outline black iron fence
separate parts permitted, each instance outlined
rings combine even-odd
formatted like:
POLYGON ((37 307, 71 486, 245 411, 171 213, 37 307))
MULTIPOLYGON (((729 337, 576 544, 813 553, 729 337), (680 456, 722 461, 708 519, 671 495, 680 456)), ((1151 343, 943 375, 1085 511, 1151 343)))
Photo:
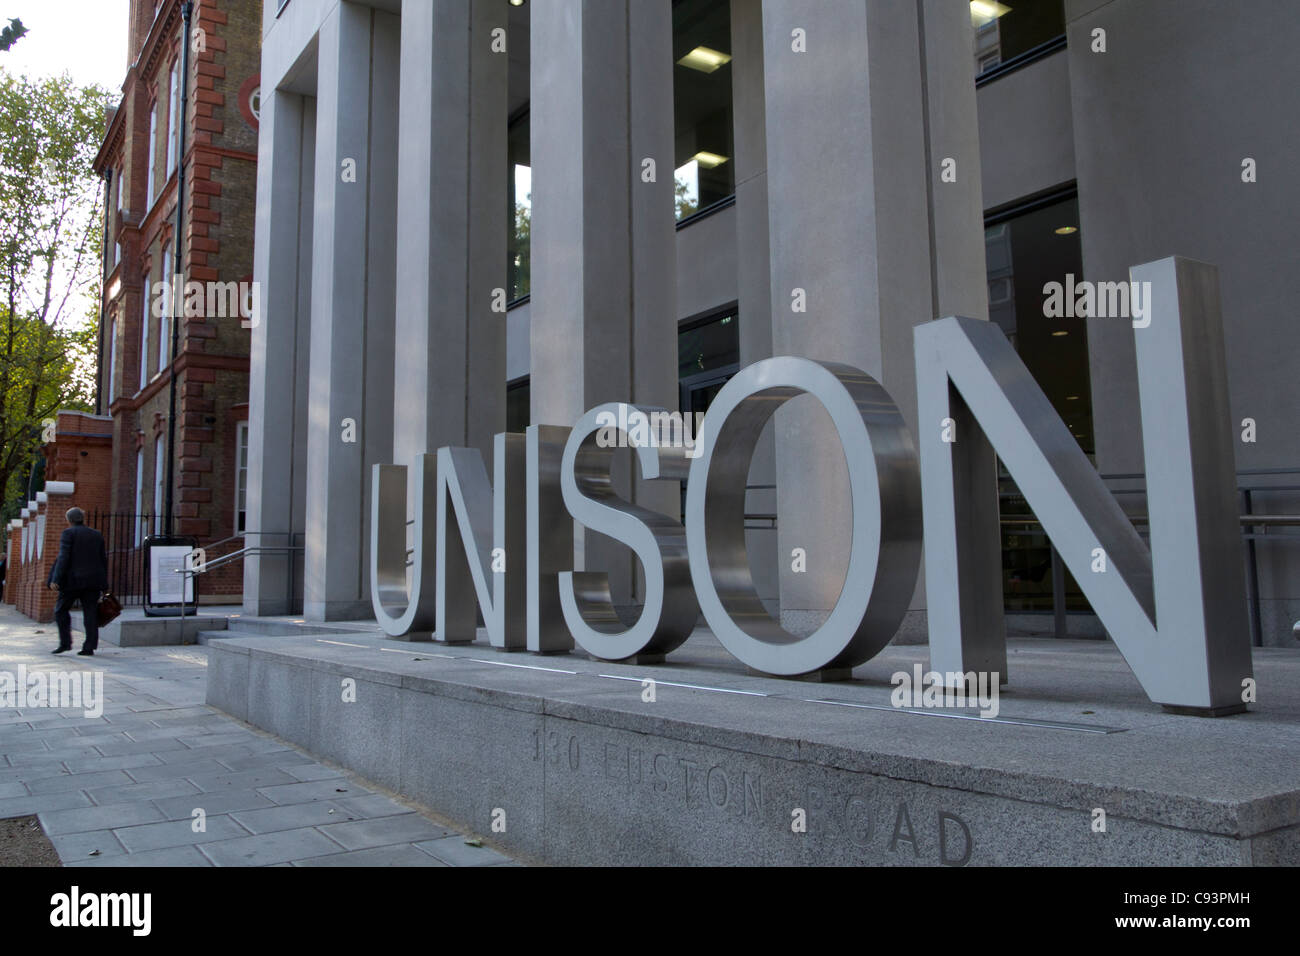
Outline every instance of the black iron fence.
POLYGON ((100 532, 104 538, 108 561, 109 587, 124 605, 142 605, 144 600, 147 569, 142 541, 151 534, 162 532, 162 519, 160 515, 149 513, 93 511, 86 514, 86 524, 100 532))

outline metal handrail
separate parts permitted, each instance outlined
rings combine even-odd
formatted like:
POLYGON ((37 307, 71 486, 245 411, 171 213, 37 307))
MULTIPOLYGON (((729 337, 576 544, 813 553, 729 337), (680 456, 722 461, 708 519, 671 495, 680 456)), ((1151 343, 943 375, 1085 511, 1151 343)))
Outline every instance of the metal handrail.
MULTIPOLYGON (((187 575, 192 579, 224 565, 250 555, 283 553, 290 555, 304 550, 305 546, 297 545, 284 545, 278 546, 256 545, 247 547, 204 563, 197 567, 183 567, 176 569, 175 573, 187 575)), ((184 598, 186 590, 183 582, 181 593, 181 614, 182 620, 186 615, 186 606, 184 598)), ((289 585, 288 606, 292 607, 292 589, 293 577, 291 564, 291 572, 289 576, 289 585)), ((258 532, 254 534, 285 534, 291 538, 303 532, 258 532)), ((195 614, 197 614, 198 607, 196 594, 195 614)))
MULTIPOLYGON (((1267 533, 1270 527, 1300 527, 1300 515, 1282 514, 1250 514, 1252 493, 1293 493, 1300 490, 1300 485, 1281 485, 1257 482, 1245 483, 1239 479, 1300 475, 1300 468, 1267 468, 1262 469, 1247 469, 1237 472, 1238 491, 1245 514, 1239 516, 1246 556, 1248 603, 1252 641, 1253 646, 1263 646, 1257 558, 1255 544, 1259 538, 1276 542, 1300 540, 1300 535, 1267 533)), ((1049 541, 1051 552, 1053 609, 1056 637, 1066 637, 1065 613, 1064 569, 1058 553, 1049 541)), ((1041 526, 1041 522, 1031 516, 1000 516, 1000 526, 1041 526)), ((1104 481, 1146 480, 1143 473, 1100 474, 1104 481)), ((1113 495, 1148 493, 1145 488, 1111 489, 1113 495)), ((1149 525, 1149 519, 1145 514, 1126 515, 1136 525, 1149 525)), ((999 499, 1022 497, 1018 492, 999 490, 999 499)), ((999 483, 1015 479, 999 476, 999 483)))
POLYGON ((201 566, 188 568, 184 567, 176 569, 176 573, 194 575, 203 574, 248 555, 266 553, 296 552, 304 550, 303 546, 288 545, 282 546, 263 546, 259 545, 249 547, 221 556, 210 561, 205 561, 201 566))

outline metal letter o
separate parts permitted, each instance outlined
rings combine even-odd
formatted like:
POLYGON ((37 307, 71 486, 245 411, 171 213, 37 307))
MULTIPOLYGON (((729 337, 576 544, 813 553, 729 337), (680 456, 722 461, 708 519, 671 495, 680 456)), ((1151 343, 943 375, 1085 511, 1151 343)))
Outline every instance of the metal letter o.
POLYGON ((873 657, 891 641, 912 597, 919 567, 922 537, 920 478, 915 443, 895 402, 884 387, 864 372, 850 366, 794 357, 775 357, 753 364, 732 377, 715 397, 703 424, 689 478, 685 521, 692 579, 703 615, 715 635, 730 653, 756 670, 779 676, 795 676, 827 668, 851 668, 873 657), (845 584, 829 617, 814 633, 802 638, 785 630, 768 614, 757 595, 747 557, 744 530, 745 489, 753 451, 766 423, 781 405, 802 392, 816 397, 831 417, 847 462, 852 508, 852 538, 845 584))

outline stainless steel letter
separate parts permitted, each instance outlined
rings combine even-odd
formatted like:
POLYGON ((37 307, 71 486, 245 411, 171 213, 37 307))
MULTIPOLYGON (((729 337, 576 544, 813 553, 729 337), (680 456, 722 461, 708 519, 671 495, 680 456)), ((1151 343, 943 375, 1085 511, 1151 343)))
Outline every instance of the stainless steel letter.
POLYGON ((526 461, 527 483, 526 501, 527 577, 526 597, 527 615, 527 650, 540 653, 566 652, 573 648, 575 642, 565 624, 558 589, 558 573, 573 568, 573 521, 565 509, 560 484, 561 464, 566 443, 571 430, 564 426, 534 425, 526 429, 526 461))
POLYGON ((406 534, 406 516, 407 466, 375 464, 372 473, 370 576, 372 604, 377 620, 389 636, 422 635, 426 640, 435 627, 435 584, 424 557, 434 553, 435 496, 438 485, 436 455, 422 454, 415 458, 414 542, 411 585, 407 587, 406 534))
POLYGON ((899 410, 885 388, 865 373, 849 366, 793 357, 765 358, 736 374, 718 393, 705 418, 688 484, 686 518, 691 570, 700 606, 710 627, 727 650, 749 666, 769 674, 795 676, 826 668, 850 668, 873 657, 891 641, 912 596, 919 565, 921 542, 921 500, 915 445, 899 410), (754 448, 766 422, 783 403, 805 391, 817 398, 831 416, 847 461, 852 503, 852 540, 846 580, 831 616, 812 634, 802 639, 784 629, 763 608, 753 584, 744 538, 744 490, 754 448))
POLYGON ((925 510, 925 546, 932 669, 941 672, 983 670, 990 660, 1006 659, 1000 595, 976 594, 958 578, 963 561, 997 560, 997 538, 977 542, 972 511, 996 512, 996 497, 976 501, 954 494, 954 475, 965 475, 986 434, 1150 699, 1171 708, 1214 714, 1243 710, 1242 681, 1252 675, 1239 527, 1236 516, 1234 464, 1217 274, 1213 266, 1173 257, 1131 269, 1133 282, 1151 282, 1149 326, 1134 330, 1150 520, 1149 550, 999 329, 987 322, 952 316, 914 329, 925 510), (941 440, 938 423, 948 416, 969 418, 971 426, 952 443, 941 440), (1095 574, 1091 560, 1096 547, 1105 551, 1107 571, 1095 574))
POLYGON ((449 643, 473 642, 476 632, 476 606, 481 609, 491 645, 506 649, 525 649, 525 591, 521 571, 525 549, 523 484, 524 480, 524 435, 501 433, 494 437, 494 460, 495 486, 489 483, 481 453, 476 449, 444 447, 438 450, 437 532, 436 539, 437 571, 436 640, 449 643), (448 548, 448 533, 455 530, 463 547, 448 548), (507 569, 494 572, 494 565, 507 569))
MULTIPOLYGON (((562 498, 571 516, 592 531, 609 536, 631 547, 644 568, 646 601, 636 623, 628 629, 620 620, 611 599, 606 571, 560 572, 559 589, 564 618, 577 643, 598 659, 620 660, 639 655, 663 655, 677 648, 690 636, 700 612, 690 582, 685 533, 679 521, 616 497, 610 475, 614 449, 600 445, 596 433, 607 430, 627 437, 628 418, 640 414, 648 423, 651 414, 663 410, 610 402, 587 411, 574 428, 564 449, 561 477, 562 498)), ((686 477, 688 465, 684 447, 652 447, 638 442, 633 446, 643 476, 647 479, 686 477)))

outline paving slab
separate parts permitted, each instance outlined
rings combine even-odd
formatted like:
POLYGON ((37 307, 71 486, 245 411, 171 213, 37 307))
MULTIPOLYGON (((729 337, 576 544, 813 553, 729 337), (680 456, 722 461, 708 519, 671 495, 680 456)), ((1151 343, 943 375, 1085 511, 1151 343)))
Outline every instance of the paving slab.
POLYGON ((39 821, 45 833, 50 836, 89 831, 125 827, 137 824, 164 821, 164 815, 154 804, 146 802, 50 811, 39 814, 39 821))
POLYGON ((129 852, 139 852, 185 845, 193 845, 244 838, 249 835, 249 831, 241 826, 228 816, 210 816, 205 814, 202 820, 202 828, 196 831, 197 819, 150 823, 113 829, 113 834, 129 852))
POLYGON ((341 852, 345 848, 330 839, 313 827, 280 831, 204 845, 201 850, 218 866, 262 866, 282 862, 289 862, 341 852))
POLYGON ((350 867, 354 866, 369 867, 438 867, 451 865, 410 845, 403 845, 377 847, 295 861, 292 865, 303 867, 350 867))
POLYGON ((0 671, 22 664, 30 671, 100 669, 105 675, 102 715, 88 718, 82 708, 0 710, 0 818, 36 814, 65 866, 140 867, 288 865, 366 866, 440 866, 446 863, 415 847, 415 841, 452 832, 337 767, 326 765, 281 739, 229 717, 205 703, 209 651, 202 647, 116 647, 103 645, 93 661, 49 660, 49 637, 8 607, 0 606, 0 671), (195 832, 195 810, 203 810, 203 828, 195 832))
POLYGON ((318 825, 342 823, 359 819, 357 815, 335 802, 318 801, 309 803, 232 812, 230 816, 251 833, 258 834, 318 825))
POLYGON ((66 862, 72 860, 91 860, 126 855, 126 849, 116 838, 111 830, 101 829, 96 830, 49 836, 51 841, 62 860, 66 862))
POLYGON ((183 846, 135 853, 126 853, 110 857, 101 857, 86 861, 74 861, 64 860, 64 866, 78 865, 97 868, 112 867, 159 867, 163 868, 184 867, 205 867, 213 865, 211 860, 206 857, 194 846, 183 846))
POLYGON ((453 834, 452 830, 435 824, 415 812, 369 820, 359 820, 351 822, 342 822, 320 827, 320 831, 348 849, 359 849, 403 843, 413 843, 439 840, 453 834))
POLYGON ((231 813, 235 811, 274 807, 273 803, 255 791, 240 791, 197 793, 183 796, 156 799, 150 802, 169 820, 191 820, 194 809, 201 808, 209 814, 231 813))
POLYGON ((416 847, 451 866, 491 866, 509 862, 510 858, 488 847, 471 845, 462 836, 451 836, 417 843, 416 847))

